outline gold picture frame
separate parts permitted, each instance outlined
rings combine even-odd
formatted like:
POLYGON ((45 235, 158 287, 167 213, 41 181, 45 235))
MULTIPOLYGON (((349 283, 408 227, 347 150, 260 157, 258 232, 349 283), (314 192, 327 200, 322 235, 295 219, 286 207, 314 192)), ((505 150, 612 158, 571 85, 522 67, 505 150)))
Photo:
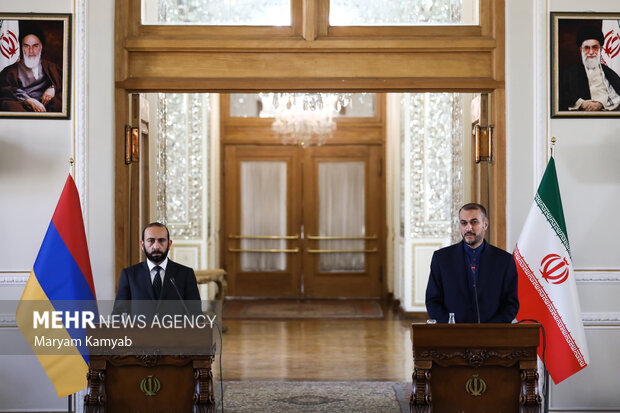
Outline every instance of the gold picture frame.
POLYGON ((21 118, 37 118, 70 119, 71 84, 71 44, 72 18, 71 14, 37 14, 0 13, 0 117, 21 118))
POLYGON ((620 13, 588 13, 554 12, 550 14, 551 24, 551 118, 620 117, 620 26, 620 13))

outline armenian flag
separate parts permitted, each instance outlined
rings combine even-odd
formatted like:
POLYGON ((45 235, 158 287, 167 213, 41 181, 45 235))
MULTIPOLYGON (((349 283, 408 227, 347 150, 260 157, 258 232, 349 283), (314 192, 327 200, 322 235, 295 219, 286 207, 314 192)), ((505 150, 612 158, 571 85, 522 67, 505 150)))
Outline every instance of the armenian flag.
MULTIPOLYGON (((57 352, 40 352, 34 340, 41 337, 42 331, 33 321, 33 303, 36 303, 36 308, 48 311, 88 310, 97 313, 95 292, 83 220, 78 192, 73 177, 69 175, 46 233, 23 293, 16 313, 17 325, 30 344, 60 397, 63 397, 85 388, 87 384, 86 377, 88 370, 88 353, 85 346, 74 345, 57 352)), ((76 324, 69 329, 64 321, 64 328, 42 329, 49 339, 68 340, 72 343, 85 343, 85 329, 76 324)))

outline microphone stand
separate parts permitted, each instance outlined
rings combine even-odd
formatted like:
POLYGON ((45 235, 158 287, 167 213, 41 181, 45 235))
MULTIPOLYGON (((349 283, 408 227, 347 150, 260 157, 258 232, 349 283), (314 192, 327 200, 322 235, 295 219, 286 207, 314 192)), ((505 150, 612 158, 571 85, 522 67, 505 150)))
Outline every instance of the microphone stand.
POLYGON ((186 316, 190 317, 190 314, 188 309, 186 306, 178 288, 175 281, 174 277, 170 277, 170 281, 182 305, 186 316))
POLYGON ((473 280, 473 284, 475 299, 476 308, 477 316, 477 323, 480 324, 481 322, 480 316, 479 305, 477 289, 476 275, 475 272, 476 267, 472 265, 470 268, 471 268, 473 280))
MULTIPOLYGON (((221 361, 222 355, 222 345, 220 345, 220 364, 219 362, 220 372, 220 383, 221 391, 220 389, 221 403, 221 407, 223 413, 224 411, 223 388, 222 363, 221 361)), ((175 279, 171 276, 170 280, 173 287, 176 293, 180 300, 185 312, 188 317, 190 316, 188 308, 186 306, 178 288, 176 285, 175 279)), ((222 343, 222 338, 220 329, 217 323, 214 323, 218 331, 220 339, 220 344, 222 343)))

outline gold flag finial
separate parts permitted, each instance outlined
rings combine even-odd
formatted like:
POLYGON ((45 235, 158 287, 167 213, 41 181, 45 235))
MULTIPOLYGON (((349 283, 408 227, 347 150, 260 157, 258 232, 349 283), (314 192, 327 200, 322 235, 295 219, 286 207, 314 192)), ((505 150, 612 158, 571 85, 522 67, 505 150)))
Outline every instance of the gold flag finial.
POLYGON ((557 140, 555 136, 554 135, 551 139, 551 147, 550 149, 551 153, 551 157, 554 157, 555 147, 557 140))

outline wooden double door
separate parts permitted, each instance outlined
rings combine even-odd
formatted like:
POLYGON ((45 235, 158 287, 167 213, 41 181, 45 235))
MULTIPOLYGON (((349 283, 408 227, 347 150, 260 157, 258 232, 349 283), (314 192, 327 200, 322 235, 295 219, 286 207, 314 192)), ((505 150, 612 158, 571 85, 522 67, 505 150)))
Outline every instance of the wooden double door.
POLYGON ((294 146, 270 145, 236 145, 225 145, 224 162, 224 256, 229 279, 229 294, 233 296, 274 297, 379 297, 382 292, 381 262, 383 242, 382 232, 383 212, 382 147, 378 145, 335 145, 302 148, 294 146))

